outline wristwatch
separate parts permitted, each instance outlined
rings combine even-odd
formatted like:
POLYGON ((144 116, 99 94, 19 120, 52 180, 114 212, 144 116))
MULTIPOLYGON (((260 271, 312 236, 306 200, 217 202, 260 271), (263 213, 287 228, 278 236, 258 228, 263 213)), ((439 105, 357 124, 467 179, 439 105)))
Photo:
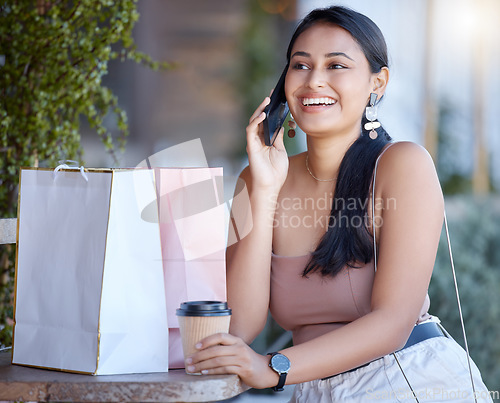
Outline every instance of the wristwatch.
POLYGON ((274 353, 268 353, 271 357, 269 365, 279 376, 278 384, 274 387, 272 387, 272 390, 277 391, 283 391, 285 383, 286 377, 290 369, 291 364, 288 358, 284 355, 275 351, 274 353))

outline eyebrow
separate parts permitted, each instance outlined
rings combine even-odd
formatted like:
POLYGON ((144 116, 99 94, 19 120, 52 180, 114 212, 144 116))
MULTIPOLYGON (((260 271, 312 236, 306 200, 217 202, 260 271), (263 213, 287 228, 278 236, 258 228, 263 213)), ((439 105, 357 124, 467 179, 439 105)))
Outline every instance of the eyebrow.
MULTIPOLYGON (((344 57, 350 60, 355 61, 345 53, 343 52, 332 52, 325 54, 326 59, 327 58, 330 58, 340 56, 344 57)), ((296 56, 311 57, 311 54, 308 53, 303 51, 296 51, 292 56, 292 58, 296 56)))

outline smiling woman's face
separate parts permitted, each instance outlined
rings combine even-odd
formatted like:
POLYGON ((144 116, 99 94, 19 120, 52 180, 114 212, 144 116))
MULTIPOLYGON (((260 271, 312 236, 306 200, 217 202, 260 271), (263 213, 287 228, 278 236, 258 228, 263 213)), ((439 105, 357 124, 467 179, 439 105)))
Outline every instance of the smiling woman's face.
POLYGON ((361 48, 348 31, 335 25, 327 23, 317 23, 302 33, 295 42, 292 49, 289 68, 286 76, 285 91, 287 100, 294 118, 298 124, 309 136, 323 136, 333 134, 359 136, 362 116, 369 99, 370 93, 374 91, 376 74, 372 74, 367 60, 361 48))

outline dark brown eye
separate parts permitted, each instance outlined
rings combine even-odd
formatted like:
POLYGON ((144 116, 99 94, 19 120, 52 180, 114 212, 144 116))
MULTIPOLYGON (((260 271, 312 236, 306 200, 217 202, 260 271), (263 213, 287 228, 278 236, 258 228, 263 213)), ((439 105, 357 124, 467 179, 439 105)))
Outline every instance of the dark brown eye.
POLYGON ((293 65, 293 69, 300 70, 304 70, 308 68, 307 66, 301 63, 297 63, 293 65))
POLYGON ((342 69, 346 68, 346 67, 340 64, 333 64, 329 66, 329 69, 342 69))

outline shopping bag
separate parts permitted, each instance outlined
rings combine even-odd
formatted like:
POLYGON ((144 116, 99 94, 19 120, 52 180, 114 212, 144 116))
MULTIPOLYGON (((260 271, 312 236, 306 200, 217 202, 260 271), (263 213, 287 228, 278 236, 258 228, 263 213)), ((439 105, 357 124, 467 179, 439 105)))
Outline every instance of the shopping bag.
POLYGON ((20 176, 18 218, 19 222, 17 247, 13 352, 12 363, 18 364, 91 374, 111 374, 163 372, 168 370, 168 331, 159 225, 142 219, 135 192, 156 199, 153 170, 144 169, 124 170, 65 170, 22 169, 20 176))
POLYGON ((224 201, 222 168, 156 168, 155 172, 162 250, 169 336, 169 368, 184 368, 184 362, 179 327, 175 311, 183 301, 204 300, 226 301, 225 260, 226 232, 225 216, 227 212, 227 207, 224 201))

